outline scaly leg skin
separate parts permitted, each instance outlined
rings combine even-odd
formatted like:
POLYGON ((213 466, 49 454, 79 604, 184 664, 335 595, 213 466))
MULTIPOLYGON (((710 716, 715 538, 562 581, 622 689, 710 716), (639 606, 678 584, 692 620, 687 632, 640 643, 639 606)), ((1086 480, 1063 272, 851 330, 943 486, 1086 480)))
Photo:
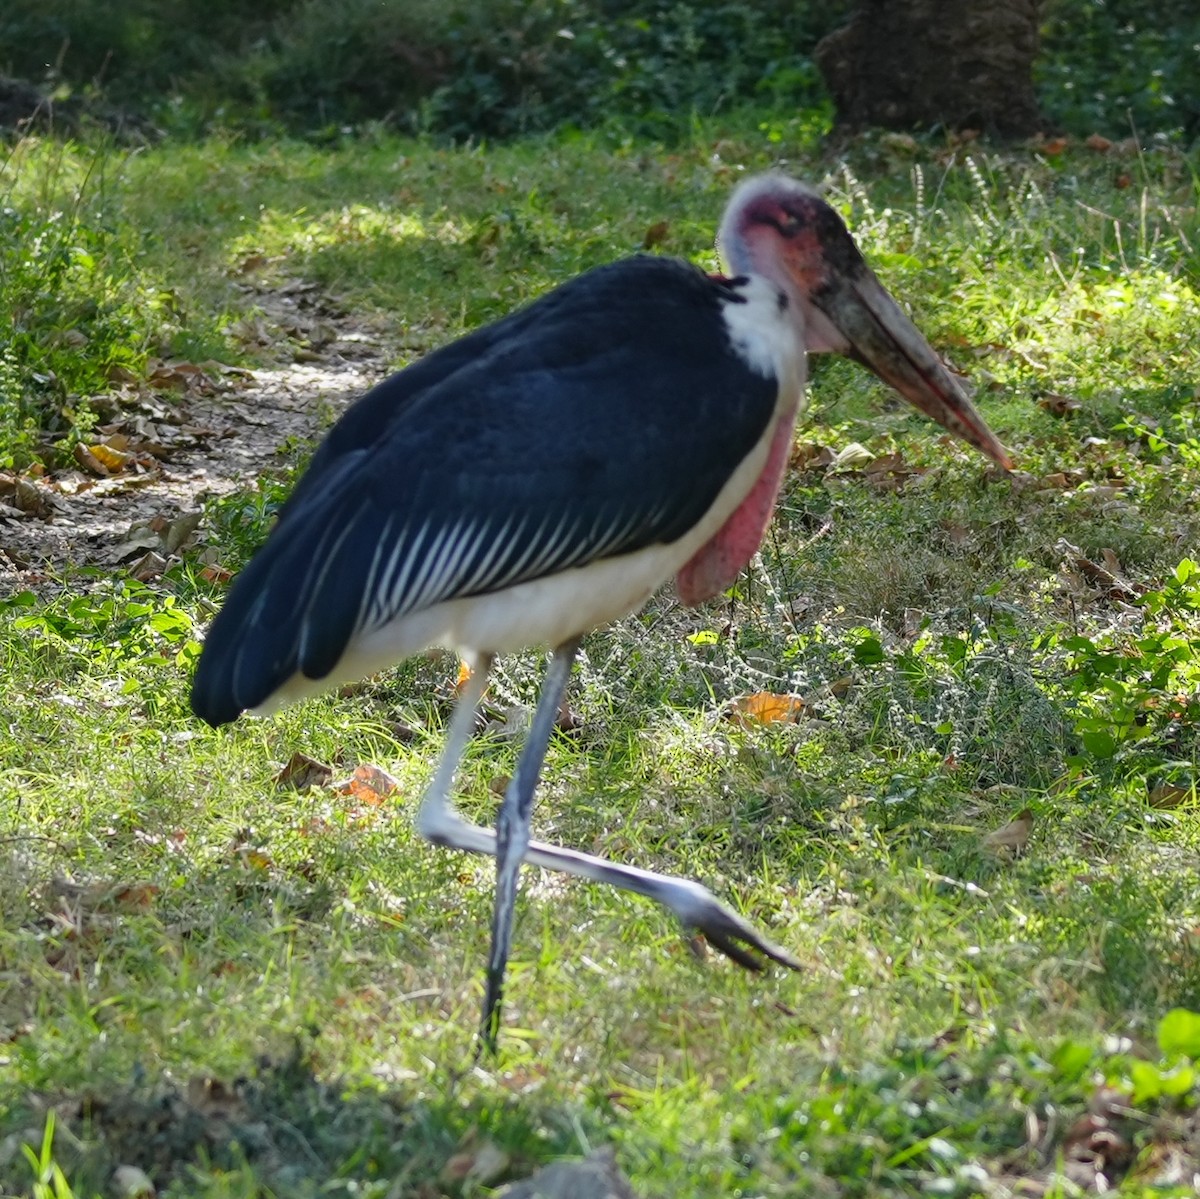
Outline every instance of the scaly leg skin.
POLYGON ((556 648, 546 673, 531 727, 514 774, 506 790, 497 821, 496 846, 497 878, 485 999, 480 1029, 480 1046, 490 1052, 495 1051, 499 1026, 504 977, 510 951, 519 872, 529 847, 532 804, 549 740, 554 728, 579 644, 578 638, 556 648))

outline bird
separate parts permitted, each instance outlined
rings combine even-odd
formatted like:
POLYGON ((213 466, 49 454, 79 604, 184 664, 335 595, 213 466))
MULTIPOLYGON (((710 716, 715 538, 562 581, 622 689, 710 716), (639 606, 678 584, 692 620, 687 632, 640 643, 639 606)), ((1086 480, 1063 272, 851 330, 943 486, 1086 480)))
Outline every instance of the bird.
POLYGON ((802 964, 698 883, 530 839, 533 797, 582 636, 639 608, 671 578, 684 605, 698 605, 729 588, 760 546, 780 491, 805 390, 807 354, 835 352, 857 360, 935 421, 1008 470, 1008 454, 937 354, 872 272, 838 213, 815 189, 778 171, 746 178, 730 195, 717 231, 721 274, 669 256, 638 254, 589 270, 506 316, 432 352, 375 386, 346 410, 320 443, 264 544, 237 576, 204 641, 190 693, 194 714, 215 727, 375 673, 431 646, 457 651, 471 667, 446 730, 444 748, 416 815, 417 831, 432 844, 496 857, 496 878, 479 1045, 495 1051, 522 863, 603 882, 656 900, 715 949, 749 970, 802 964), (551 651, 527 737, 492 829, 464 820, 452 803, 454 779, 496 656, 538 647, 551 651))

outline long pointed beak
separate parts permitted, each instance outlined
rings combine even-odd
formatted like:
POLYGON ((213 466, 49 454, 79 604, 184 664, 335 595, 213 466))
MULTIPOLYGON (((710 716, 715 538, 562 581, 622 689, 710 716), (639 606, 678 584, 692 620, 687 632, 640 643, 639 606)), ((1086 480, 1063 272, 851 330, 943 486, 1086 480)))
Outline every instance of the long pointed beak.
POLYGON ((823 313, 849 345, 839 351, 859 361, 928 416, 984 453, 1006 471, 1013 466, 1008 454, 931 346, 862 260, 827 274, 822 287, 810 295, 810 302, 823 313))

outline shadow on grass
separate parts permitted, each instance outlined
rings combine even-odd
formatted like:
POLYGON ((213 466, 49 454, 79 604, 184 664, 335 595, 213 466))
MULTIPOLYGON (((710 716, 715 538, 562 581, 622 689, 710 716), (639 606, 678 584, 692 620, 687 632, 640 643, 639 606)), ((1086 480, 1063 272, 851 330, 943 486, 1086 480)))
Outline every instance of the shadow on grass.
MULTIPOLYGON (((413 1099, 394 1086, 347 1088, 338 1081, 323 1081, 318 1075, 319 1045, 298 1043, 286 1059, 261 1058, 249 1074, 227 1081, 198 1074, 181 1085, 168 1076, 70 1095, 32 1095, 23 1102, 29 1126, 14 1137, 36 1149, 42 1144, 48 1113, 53 1113, 54 1157, 79 1195, 107 1192, 119 1167, 144 1172, 160 1194, 168 1187, 203 1187, 225 1175, 250 1183, 247 1193, 289 1195, 327 1193, 340 1179, 347 1192, 391 1194, 439 1194, 469 1179, 490 1184, 528 1174, 545 1158, 579 1151, 564 1124, 525 1100, 467 1101, 458 1096, 460 1076, 447 1077, 444 1096, 413 1099)), ((17 1193, 29 1179, 29 1167, 22 1153, 9 1151, 0 1167, 0 1188, 17 1193)))

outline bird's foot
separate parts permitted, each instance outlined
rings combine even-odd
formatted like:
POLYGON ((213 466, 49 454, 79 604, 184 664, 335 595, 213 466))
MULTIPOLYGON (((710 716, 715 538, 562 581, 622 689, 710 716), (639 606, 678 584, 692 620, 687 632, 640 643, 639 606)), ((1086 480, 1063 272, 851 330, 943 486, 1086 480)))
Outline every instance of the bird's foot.
POLYGON ((708 944, 744 968, 754 971, 763 971, 767 964, 752 951, 756 951, 770 960, 798 971, 803 969, 801 962, 786 950, 767 939, 745 919, 720 902, 701 884, 683 880, 674 880, 671 894, 658 896, 679 918, 685 927, 702 935, 708 944))

